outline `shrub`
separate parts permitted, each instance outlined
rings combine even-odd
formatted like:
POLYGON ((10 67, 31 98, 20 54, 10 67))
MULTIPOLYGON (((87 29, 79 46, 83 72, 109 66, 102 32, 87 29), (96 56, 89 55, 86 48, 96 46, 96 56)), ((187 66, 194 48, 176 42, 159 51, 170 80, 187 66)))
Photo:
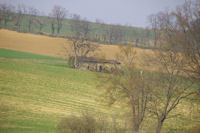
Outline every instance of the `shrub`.
POLYGON ((97 123, 95 119, 90 115, 86 113, 79 117, 75 116, 69 116, 61 121, 58 125, 58 132, 61 133, 95 133, 96 130, 98 126, 97 127, 97 123))
POLYGON ((95 119, 92 115, 87 114, 89 113, 84 113, 80 116, 69 116, 63 119, 58 125, 57 130, 58 128, 58 133, 125 133, 128 131, 127 128, 122 128, 118 123, 109 121, 102 117, 101 116, 95 119))

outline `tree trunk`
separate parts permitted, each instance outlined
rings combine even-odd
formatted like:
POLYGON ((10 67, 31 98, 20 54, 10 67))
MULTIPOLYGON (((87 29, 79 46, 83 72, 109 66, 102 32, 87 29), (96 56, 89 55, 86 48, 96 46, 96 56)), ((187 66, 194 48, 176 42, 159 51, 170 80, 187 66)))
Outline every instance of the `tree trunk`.
POLYGON ((154 48, 157 48, 157 34, 155 32, 154 39, 154 48))
POLYGON ((28 31, 31 32, 31 22, 29 21, 28 27, 28 31))
POLYGON ((139 126, 138 121, 136 117, 135 106, 134 102, 132 102, 132 118, 133 126, 132 124, 133 128, 132 126, 133 130, 132 128, 132 133, 138 133, 139 132, 139 128, 140 124, 139 126))
POLYGON ((7 19, 4 19, 4 25, 7 26, 7 19))
POLYGON ((18 24, 18 31, 20 31, 20 24, 18 24))
POLYGON ((52 36, 54 33, 54 28, 55 30, 54 25, 52 22, 51 27, 52 36))
POLYGON ((77 56, 76 51, 75 54, 75 64, 74 65, 76 69, 78 67, 77 63, 78 65, 77 56))
POLYGON ((0 25, 2 23, 2 19, 0 15, 0 25))
POLYGON ((158 124, 156 129, 156 133, 160 133, 161 130, 163 125, 164 119, 160 119, 162 120, 158 120, 158 124))
POLYGON ((138 127, 135 123, 134 125, 136 127, 133 128, 132 133, 139 133, 139 125, 138 127))
POLYGON ((138 47, 138 41, 140 40, 136 39, 136 47, 138 47))
POLYGON ((59 34, 60 30, 59 25, 57 28, 57 36, 59 34))
POLYGON ((41 32, 42 28, 42 24, 40 24, 39 28, 39 32, 41 32))
POLYGON ((57 30, 57 34, 59 34, 60 33, 61 25, 58 25, 57 30))
POLYGON ((76 43, 74 42, 73 46, 74 44, 74 54, 75 58, 74 65, 75 69, 78 68, 78 64, 77 53, 76 43))
POLYGON ((156 133, 160 133, 160 132, 162 128, 162 124, 163 123, 159 122, 157 128, 156 129, 156 133))

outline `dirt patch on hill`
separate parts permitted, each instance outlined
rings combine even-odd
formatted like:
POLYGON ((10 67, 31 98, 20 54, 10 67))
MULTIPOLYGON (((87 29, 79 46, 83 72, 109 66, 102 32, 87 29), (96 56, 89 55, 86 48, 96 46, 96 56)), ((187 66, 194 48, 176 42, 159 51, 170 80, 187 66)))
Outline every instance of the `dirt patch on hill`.
POLYGON ((0 48, 4 48, 9 49, 32 53, 44 55, 58 57, 60 56, 61 46, 68 42, 66 41, 68 40, 58 38, 54 38, 43 36, 26 33, 19 33, 14 31, 4 30, 0 30, 0 48))
MULTIPOLYGON (((58 57, 65 57, 69 56, 72 51, 70 48, 71 41, 67 39, 61 38, 56 38, 38 35, 27 33, 21 33, 14 31, 7 30, 1 29, 0 32, 0 48, 3 48, 32 53, 44 55, 58 57), (65 47, 66 49, 63 48, 65 47), (67 53, 66 51, 67 48, 67 53)), ((108 59, 115 59, 116 54, 120 51, 117 45, 105 45, 101 44, 99 48, 95 53, 96 56, 100 56, 105 58, 108 59)), ((140 64, 144 64, 145 60, 144 61, 145 56, 152 56, 154 51, 146 49, 135 48, 137 55, 136 60, 135 60, 138 67, 142 65, 140 64)), ((154 70, 154 67, 150 68, 154 70)), ((144 67, 143 65, 141 66, 144 67)))

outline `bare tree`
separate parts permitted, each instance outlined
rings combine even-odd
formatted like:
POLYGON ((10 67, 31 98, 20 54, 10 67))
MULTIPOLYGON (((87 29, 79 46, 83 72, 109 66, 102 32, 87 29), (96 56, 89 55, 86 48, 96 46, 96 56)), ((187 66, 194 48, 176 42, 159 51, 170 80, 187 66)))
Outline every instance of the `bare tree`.
POLYGON ((38 12, 38 14, 39 16, 35 18, 35 22, 39 25, 38 28, 39 26, 39 31, 37 32, 41 33, 43 28, 45 25, 46 24, 47 24, 46 18, 45 20, 43 17, 40 16, 45 16, 44 13, 38 12))
POLYGON ((108 29, 107 30, 107 37, 109 41, 110 44, 117 43, 121 42, 122 40, 123 34, 122 29, 120 25, 109 25, 108 29))
POLYGON ((14 6, 10 5, 3 3, 5 4, 0 4, 0 16, 1 20, 5 21, 4 22, 4 25, 7 26, 8 21, 11 20, 12 13, 14 10, 15 9, 14 6))
POLYGON ((23 5, 18 5, 16 12, 16 15, 14 19, 15 21, 15 25, 17 28, 19 32, 21 28, 21 23, 22 23, 24 16, 25 15, 27 11, 25 6, 23 5))
POLYGON ((50 24, 51 30, 51 34, 54 35, 55 31, 56 20, 55 19, 52 15, 53 14, 49 14, 48 19, 50 24))
POLYGON ((98 46, 99 45, 94 44, 90 44, 92 43, 88 41, 90 29, 89 24, 90 23, 86 20, 82 20, 79 15, 75 15, 77 14, 73 15, 71 23, 71 29, 73 33, 72 42, 72 49, 74 53, 75 60, 74 65, 75 68, 78 68, 79 64, 78 56, 85 56, 89 54, 91 52, 95 51, 98 46))
POLYGON ((150 24, 154 34, 154 47, 157 47, 158 43, 158 39, 160 34, 159 28, 159 24, 158 15, 157 16, 155 15, 150 15, 149 18, 150 24))
POLYGON ((60 6, 56 5, 55 5, 52 11, 52 17, 55 17, 56 18, 57 30, 57 34, 59 34, 62 27, 62 24, 64 19, 67 15, 67 10, 64 8, 60 6))
POLYGON ((135 46, 138 47, 139 39, 137 37, 136 41, 135 46))
POLYGON ((200 30, 200 1, 196 0, 197 1, 186 1, 183 5, 178 7, 175 11, 168 13, 170 12, 164 12, 160 13, 157 15, 159 31, 165 34, 161 35, 160 34, 159 40, 163 40, 165 37, 165 42, 168 42, 169 47, 172 48, 178 52, 181 52, 185 60, 184 61, 184 66, 183 71, 189 76, 193 78, 198 80, 199 83, 200 81, 200 30))
POLYGON ((42 17, 40 16, 45 16, 45 13, 41 12, 38 12, 38 14, 39 16, 35 18, 35 22, 39 25, 38 28, 39 26, 39 31, 38 31, 41 35, 43 27, 48 24, 46 19, 45 19, 42 17))
POLYGON ((29 7, 28 10, 28 31, 31 32, 31 26, 36 19, 36 15, 38 15, 38 13, 37 9, 33 8, 34 7, 29 7))
POLYGON ((150 43, 151 35, 151 31, 147 26, 147 29, 146 27, 142 38, 144 47, 150 48, 150 43))
POLYGON ((113 39, 115 44, 116 43, 121 43, 123 39, 123 35, 124 35, 123 29, 121 25, 115 25, 113 39))
POLYGON ((199 15, 200 7, 195 4, 196 8, 192 7, 192 3, 188 1, 182 6, 177 8, 177 10, 173 12, 163 12, 156 16, 158 21, 159 32, 162 32, 158 39, 160 44, 160 49, 155 52, 156 57, 155 61, 157 61, 157 65, 160 66, 160 70, 166 74, 159 74, 152 76, 152 81, 155 81, 153 85, 155 87, 151 93, 152 94, 151 101, 150 112, 152 112, 157 118, 158 125, 157 126, 156 132, 160 133, 163 125, 166 119, 171 117, 171 112, 175 110, 182 100, 192 95, 197 94, 197 88, 192 86, 194 81, 189 79, 192 77, 199 80, 199 75, 200 69, 199 65, 200 61, 199 46, 199 39, 200 35, 199 28, 200 13, 199 15))
POLYGON ((101 23, 101 28, 102 32, 101 30, 102 38, 101 40, 105 43, 106 43, 107 39, 106 40, 107 36, 106 27, 105 23, 101 23))
POLYGON ((151 104, 149 107, 149 111, 155 115, 157 119, 157 126, 156 133, 160 133, 161 130, 164 123, 166 119, 171 117, 171 112, 173 112, 183 99, 184 99, 192 95, 196 94, 197 90, 192 88, 194 88, 193 83, 189 78, 180 76, 182 74, 182 70, 181 70, 184 66, 183 58, 182 58, 180 53, 177 53, 177 52, 170 49, 164 52, 162 51, 158 51, 156 52, 156 56, 157 66, 159 66, 160 73, 153 74, 151 77, 152 82, 151 95, 151 104))
MULTIPOLYGON (((184 72, 185 72, 191 77, 195 79, 200 83, 200 2, 199 0, 197 0, 193 2, 191 1, 186 1, 185 4, 179 7, 178 7, 176 11, 172 12, 172 16, 175 18, 177 27, 172 27, 170 31, 167 31, 167 35, 170 36, 173 34, 174 35, 173 38, 176 38, 177 46, 181 51, 182 52, 185 59, 185 63, 184 72)), ((199 92, 200 90, 200 84, 199 85, 199 92)))
POLYGON ((138 72, 135 68, 135 64, 136 52, 135 52, 133 47, 127 46, 128 47, 122 46, 120 48, 120 53, 117 57, 118 61, 119 60, 121 64, 122 65, 114 67, 110 74, 105 75, 102 79, 103 79, 103 86, 107 87, 106 88, 106 91, 104 95, 107 100, 106 100, 110 106, 111 105, 118 101, 120 101, 124 103, 126 103, 128 109, 131 110, 132 129, 132 133, 135 133, 139 131, 140 126, 144 119, 145 115, 145 114, 149 100, 149 93, 150 89, 148 81, 146 72, 142 72, 142 71, 138 72))

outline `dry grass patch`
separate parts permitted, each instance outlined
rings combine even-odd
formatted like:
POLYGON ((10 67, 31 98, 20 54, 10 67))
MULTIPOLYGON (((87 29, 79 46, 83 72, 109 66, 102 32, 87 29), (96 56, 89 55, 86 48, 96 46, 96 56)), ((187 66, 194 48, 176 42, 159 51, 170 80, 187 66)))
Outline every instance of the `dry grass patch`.
MULTIPOLYGON (((54 38, 45 36, 37 35, 26 33, 18 33, 18 32, 1 29, 0 32, 0 48, 4 48, 9 49, 32 53, 44 55, 56 57, 60 57, 64 58, 70 55, 71 49, 71 41, 67 39, 59 38, 54 38), (66 54, 64 47, 66 47, 68 53, 66 54)), ((120 51, 119 47, 116 45, 106 45, 100 44, 100 46, 95 53, 92 53, 96 56, 101 57, 108 59, 115 59, 117 53, 121 52, 120 51)), ((146 67, 142 64, 146 63, 144 59, 146 55, 147 56, 150 57, 154 55, 153 51, 147 49, 135 48, 137 55, 136 60, 135 58, 136 65, 137 63, 136 67, 141 68, 147 69, 156 70, 155 66, 150 66, 146 67)))

